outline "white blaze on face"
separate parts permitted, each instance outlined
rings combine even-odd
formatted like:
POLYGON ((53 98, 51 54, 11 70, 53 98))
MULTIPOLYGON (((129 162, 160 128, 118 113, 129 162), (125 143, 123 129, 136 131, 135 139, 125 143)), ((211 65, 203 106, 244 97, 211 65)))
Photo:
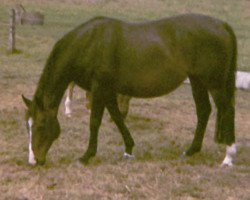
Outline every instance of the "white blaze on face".
POLYGON ((235 143, 230 146, 227 146, 226 155, 222 163, 222 166, 233 166, 233 157, 237 152, 237 147, 235 143))
POLYGON ((28 122, 29 134, 29 158, 28 160, 29 164, 34 165, 36 164, 36 162, 34 154, 32 148, 32 128, 33 122, 32 118, 29 118, 28 122))

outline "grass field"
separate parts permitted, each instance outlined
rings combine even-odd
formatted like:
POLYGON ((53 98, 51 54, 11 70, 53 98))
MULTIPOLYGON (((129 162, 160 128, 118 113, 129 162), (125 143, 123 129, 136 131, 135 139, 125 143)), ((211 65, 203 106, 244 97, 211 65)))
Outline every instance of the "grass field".
POLYGON ((236 101, 236 134, 238 145, 238 151, 234 168, 223 168, 219 166, 225 154, 225 147, 215 144, 213 140, 216 113, 214 108, 209 121, 202 152, 192 157, 184 160, 179 159, 182 152, 187 149, 192 139, 196 121, 195 109, 189 85, 184 85, 174 92, 164 97, 144 100, 140 99, 132 99, 129 114, 126 122, 136 142, 134 153, 137 159, 133 161, 126 161, 122 159, 124 147, 121 137, 116 127, 109 119, 108 113, 105 113, 99 136, 98 154, 87 167, 80 164, 76 161, 86 151, 89 135, 88 126, 89 114, 84 105, 84 93, 77 87, 73 107, 73 116, 69 119, 64 116, 62 104, 58 115, 62 130, 61 136, 54 144, 49 152, 46 165, 42 167, 31 168, 27 163, 28 149, 28 137, 24 120, 24 106, 20 97, 22 93, 32 98, 37 83, 47 57, 53 45, 59 38, 76 25, 96 15, 108 15, 131 21, 140 21, 189 12, 197 12, 211 15, 228 21, 234 27, 238 40, 239 56, 238 63, 239 69, 250 71, 250 0, 203 0, 199 1, 189 0, 185 1, 179 0, 76 0, 40 0, 33 1, 23 0, 22 3, 27 10, 36 10, 46 13, 45 26, 18 26, 16 44, 20 54, 6 55, 8 28, 8 9, 20 1, 0 0, 0 138, 0 199, 12 200, 63 199, 157 199, 192 200, 197 199, 218 200, 250 200, 250 136, 249 132, 250 124, 250 93, 245 91, 238 91, 236 101))

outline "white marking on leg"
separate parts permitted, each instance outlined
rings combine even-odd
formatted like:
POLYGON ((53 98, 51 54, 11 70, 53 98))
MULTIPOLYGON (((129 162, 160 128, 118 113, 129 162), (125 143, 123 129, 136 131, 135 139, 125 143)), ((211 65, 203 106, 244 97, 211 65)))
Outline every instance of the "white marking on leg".
POLYGON ((36 164, 36 162, 34 154, 32 148, 32 128, 33 122, 32 118, 29 118, 28 122, 29 132, 29 158, 28 160, 29 164, 34 165, 36 164))
POLYGON ((227 146, 226 153, 226 155, 222 163, 222 166, 233 166, 233 156, 236 155, 237 151, 237 147, 235 143, 230 146, 227 146))
POLYGON ((65 112, 66 116, 71 117, 72 112, 71 105, 71 100, 69 96, 68 95, 65 101, 65 112))
POLYGON ((71 103, 73 98, 74 86, 75 86, 74 82, 71 82, 68 87, 66 100, 65 101, 65 112, 66 116, 71 117, 72 111, 71 107, 71 103))
POLYGON ((123 154, 123 158, 128 159, 135 159, 135 156, 127 153, 126 152, 123 154))

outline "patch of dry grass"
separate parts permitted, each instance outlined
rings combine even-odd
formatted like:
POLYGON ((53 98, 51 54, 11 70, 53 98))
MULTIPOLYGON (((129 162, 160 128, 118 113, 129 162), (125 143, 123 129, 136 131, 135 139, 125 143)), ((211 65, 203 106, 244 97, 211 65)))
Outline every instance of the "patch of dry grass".
MULTIPOLYGON (((19 26, 17 30, 17 46, 22 53, 10 56, 6 54, 7 28, 0 29, 0 137, 0 199, 107 199, 195 199, 248 200, 250 196, 250 137, 249 133, 250 121, 250 92, 238 91, 237 95, 236 118, 236 135, 239 146, 239 151, 235 161, 236 165, 232 168, 220 168, 219 165, 225 154, 225 147, 214 144, 213 139, 216 114, 214 110, 211 115, 201 153, 185 160, 179 160, 180 155, 189 145, 192 139, 196 121, 195 109, 191 94, 190 86, 184 85, 174 92, 166 96, 148 100, 132 99, 130 112, 126 121, 136 143, 134 151, 137 160, 129 162, 122 159, 124 147, 120 134, 114 124, 109 119, 109 115, 105 113, 99 136, 98 154, 92 160, 88 166, 83 166, 77 162, 77 158, 81 156, 87 148, 89 133, 89 114, 84 105, 84 92, 76 88, 73 106, 74 113, 71 119, 66 118, 63 113, 63 105, 60 109, 59 118, 62 129, 61 137, 53 145, 48 155, 47 164, 43 167, 33 168, 27 165, 28 144, 28 137, 24 122, 24 107, 20 97, 22 93, 31 97, 34 92, 37 82, 46 59, 55 41, 75 25, 95 15, 108 15, 131 20, 140 20, 156 18, 186 12, 200 12, 213 15, 227 20, 235 27, 239 42, 239 49, 240 53, 239 66, 243 69, 249 69, 249 33, 250 28, 247 22, 249 15, 249 1, 244 0, 236 1, 231 0, 227 1, 180 1, 157 0, 151 1, 132 0, 120 1, 102 0, 68 1, 48 0, 31 1, 25 0, 21 1, 28 10, 36 9, 46 13, 46 24, 42 27, 19 26)), ((8 8, 19 1, 1 0, 0 15, 0 25, 7 23, 8 8)))
MULTIPOLYGON (((14 106, 1 109, 0 128, 0 139, 1 143, 0 158, 0 186, 1 199, 186 199, 248 199, 250 194, 250 184, 249 133, 250 103, 245 100, 250 98, 250 92, 238 92, 236 121, 237 137, 239 148, 235 168, 221 168, 219 165, 225 155, 225 147, 214 144, 213 140, 215 112, 211 115, 203 147, 202 152, 186 160, 181 160, 179 156, 188 146, 192 140, 196 117, 189 85, 184 85, 173 93, 167 96, 150 100, 132 99, 131 107, 127 122, 136 143, 134 151, 137 160, 128 162, 122 159, 124 147, 121 137, 116 127, 109 119, 108 113, 105 113, 99 136, 99 144, 97 157, 93 158, 88 166, 83 166, 77 162, 77 158, 83 154, 88 142, 88 126, 89 114, 84 105, 83 92, 78 89, 76 91, 77 95, 73 105, 74 113, 71 119, 66 118, 63 113, 63 107, 60 108, 59 118, 62 128, 60 139, 54 143, 48 155, 47 164, 43 167, 33 168, 27 165, 27 135, 23 120, 23 106, 12 99, 8 99, 14 106)), ((24 89, 29 86, 23 86, 24 89)))

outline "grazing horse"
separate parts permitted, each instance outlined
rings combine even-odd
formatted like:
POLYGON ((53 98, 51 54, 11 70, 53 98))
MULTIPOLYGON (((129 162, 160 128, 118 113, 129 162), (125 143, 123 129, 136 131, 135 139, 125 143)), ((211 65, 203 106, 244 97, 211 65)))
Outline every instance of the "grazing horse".
POLYGON ((91 101, 90 134, 88 147, 84 155, 79 159, 83 163, 88 163, 89 159, 96 155, 98 133, 105 106, 122 135, 125 145, 125 156, 130 157, 134 146, 134 141, 119 110, 117 102, 117 93, 133 97, 146 98, 161 96, 174 90, 188 77, 190 81, 197 114, 197 125, 192 143, 183 155, 190 156, 201 150, 204 135, 211 109, 209 97, 210 92, 217 108, 217 117, 215 135, 215 141, 227 145, 226 155, 223 164, 231 166, 233 157, 236 152, 235 137, 235 77, 237 53, 237 44, 235 34, 228 23, 208 16, 197 14, 186 14, 149 22, 137 23, 130 23, 115 19, 104 17, 93 18, 72 30, 56 43, 47 61, 32 101, 22 96, 27 108, 27 124, 29 135, 29 164, 45 164, 47 153, 53 142, 60 135, 60 126, 57 118, 58 108, 65 91, 70 82, 74 81, 80 87, 91 92, 92 97, 91 101))
MULTIPOLYGON (((65 107, 65 115, 69 117, 71 117, 72 111, 71 104, 73 97, 73 95, 75 84, 74 82, 71 82, 68 87, 67 92, 66 98, 64 103, 65 107)), ((118 95, 117 97, 117 101, 119 109, 124 119, 125 119, 128 113, 129 107, 129 102, 131 98, 131 97, 124 95, 118 95)), ((86 104, 86 108, 89 109, 91 108, 91 94, 88 90, 86 93, 86 98, 87 102, 86 104)))

